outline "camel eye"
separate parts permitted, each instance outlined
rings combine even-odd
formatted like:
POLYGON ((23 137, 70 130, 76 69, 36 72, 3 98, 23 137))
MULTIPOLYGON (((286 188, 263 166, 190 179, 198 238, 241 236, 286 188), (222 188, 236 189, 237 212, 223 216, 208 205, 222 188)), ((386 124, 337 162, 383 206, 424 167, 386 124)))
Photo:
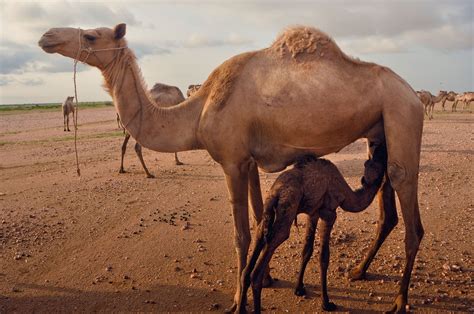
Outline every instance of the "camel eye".
POLYGON ((91 42, 94 42, 96 39, 97 38, 93 36, 88 34, 85 34, 84 37, 85 39, 91 42))

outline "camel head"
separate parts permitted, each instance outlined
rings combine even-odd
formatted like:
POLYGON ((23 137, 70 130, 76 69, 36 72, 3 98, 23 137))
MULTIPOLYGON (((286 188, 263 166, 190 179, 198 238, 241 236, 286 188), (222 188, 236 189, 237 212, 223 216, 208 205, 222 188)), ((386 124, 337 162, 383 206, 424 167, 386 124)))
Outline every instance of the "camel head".
POLYGON ((77 59, 88 64, 102 69, 111 62, 121 47, 126 47, 126 41, 124 38, 126 31, 126 24, 118 24, 112 29, 103 27, 94 29, 85 30, 78 28, 52 28, 44 34, 37 44, 47 53, 58 53, 62 55, 73 59, 77 59))
POLYGON ((363 185, 379 185, 384 177, 385 172, 387 168, 387 151, 385 145, 380 145, 382 146, 377 147, 374 152, 372 158, 368 160, 364 163, 365 170, 364 171, 364 175, 361 181, 363 185))

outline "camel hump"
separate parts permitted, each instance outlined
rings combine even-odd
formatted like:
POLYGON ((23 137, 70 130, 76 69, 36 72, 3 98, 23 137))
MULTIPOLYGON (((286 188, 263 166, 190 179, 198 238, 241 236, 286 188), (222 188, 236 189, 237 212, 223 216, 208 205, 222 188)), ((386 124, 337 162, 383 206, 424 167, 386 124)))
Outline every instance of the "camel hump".
POLYGON ((342 52, 332 38, 323 32, 313 27, 301 26, 296 26, 285 29, 275 40, 270 48, 276 52, 280 53, 282 56, 291 55, 291 57, 296 59, 299 56, 306 56, 318 58, 322 57, 339 56, 343 56, 342 52))
POLYGON ((167 92, 171 90, 175 90, 178 89, 177 87, 168 85, 167 84, 159 83, 155 83, 152 89, 153 92, 159 93, 163 92, 167 92))

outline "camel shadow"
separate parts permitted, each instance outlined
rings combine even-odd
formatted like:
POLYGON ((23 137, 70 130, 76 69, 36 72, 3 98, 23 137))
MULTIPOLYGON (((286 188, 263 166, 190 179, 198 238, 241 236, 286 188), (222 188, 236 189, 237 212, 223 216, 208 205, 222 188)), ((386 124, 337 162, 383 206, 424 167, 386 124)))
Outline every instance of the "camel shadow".
MULTIPOLYGON (((356 313, 379 313, 379 311, 373 311, 362 306, 361 308, 342 306, 339 301, 347 301, 353 303, 364 303, 368 302, 372 304, 378 304, 382 305, 388 309, 391 306, 396 294, 391 292, 376 292, 377 297, 382 297, 382 300, 373 300, 369 296, 373 289, 359 289, 348 288, 328 287, 328 292, 332 301, 338 305, 337 311, 356 313)), ((411 292, 410 297, 411 302, 415 301, 417 303, 414 307, 422 311, 458 311, 467 304, 474 304, 474 299, 469 297, 449 296, 442 299, 443 304, 437 304, 433 303, 427 304, 420 304, 422 300, 433 299, 433 295, 412 293, 411 292)), ((367 273, 365 281, 374 282, 383 280, 386 282, 399 282, 402 276, 397 276, 371 273, 367 273)), ((320 293, 321 289, 320 285, 305 283, 307 294, 305 299, 319 299, 321 295, 320 293)), ((284 280, 278 280, 269 288, 274 289, 289 289, 288 293, 292 293, 295 286, 295 282, 284 280)), ((438 285, 442 282, 438 280, 432 280, 434 285, 438 285)), ((413 282, 421 282, 421 279, 414 279, 413 282)), ((450 284, 456 285, 456 282, 451 282, 450 284)))
POLYGON ((17 312, 21 313, 36 312, 46 312, 54 309, 54 312, 122 312, 156 312, 197 311, 224 310, 223 306, 228 304, 231 296, 218 290, 214 291, 207 289, 192 288, 175 285, 158 285, 146 290, 130 287, 126 288, 122 287, 110 292, 110 286, 103 289, 109 291, 91 291, 79 289, 27 283, 16 284, 18 292, 10 296, 0 296, 0 313, 17 312), (42 295, 31 296, 31 292, 38 294, 38 290, 42 295))

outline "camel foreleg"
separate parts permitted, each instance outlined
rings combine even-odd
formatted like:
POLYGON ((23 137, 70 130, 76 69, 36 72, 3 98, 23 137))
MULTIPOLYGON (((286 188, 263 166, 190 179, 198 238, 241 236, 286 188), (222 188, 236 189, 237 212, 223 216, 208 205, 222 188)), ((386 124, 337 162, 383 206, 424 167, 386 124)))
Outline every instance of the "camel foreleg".
POLYGON ((302 253, 302 258, 299 272, 296 286, 294 292, 295 295, 299 296, 303 296, 307 294, 304 284, 304 275, 307 264, 311 258, 314 250, 314 243, 316 228, 319 216, 315 216, 309 218, 308 224, 306 230, 305 240, 304 247, 302 253))
POLYGON ((130 138, 130 134, 126 133, 124 139, 124 141, 122 145, 121 152, 121 163, 119 171, 119 173, 125 173, 124 166, 124 158, 126 151, 128 142, 130 138))
POLYGON ((234 311, 241 297, 242 290, 241 281, 241 275, 246 265, 247 260, 247 256, 251 238, 250 231, 248 209, 248 176, 249 166, 248 162, 243 162, 242 164, 226 166, 223 167, 225 173, 229 196, 232 208, 234 223, 234 242, 237 255, 237 287, 232 307, 228 310, 234 311))

